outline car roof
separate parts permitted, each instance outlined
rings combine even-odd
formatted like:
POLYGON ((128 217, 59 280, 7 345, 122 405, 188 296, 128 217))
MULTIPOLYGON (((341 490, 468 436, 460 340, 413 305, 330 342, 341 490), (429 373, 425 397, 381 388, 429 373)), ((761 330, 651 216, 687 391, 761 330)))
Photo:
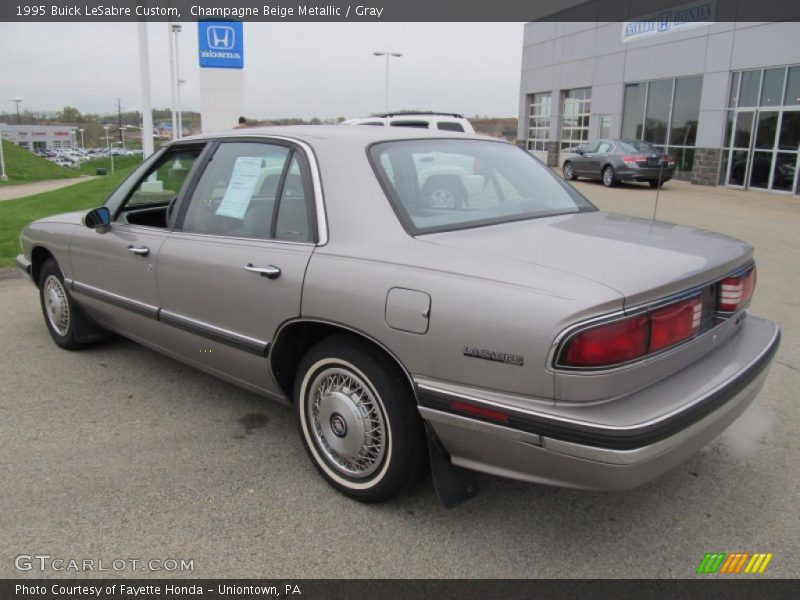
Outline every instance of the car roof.
POLYGON ((286 137, 312 144, 316 141, 337 141, 365 145, 381 141, 431 138, 436 139, 473 139, 505 142, 496 138, 480 135, 418 128, 402 127, 343 127, 339 125, 293 125, 250 128, 241 128, 207 133, 181 138, 179 142, 209 140, 222 138, 271 137, 286 137))

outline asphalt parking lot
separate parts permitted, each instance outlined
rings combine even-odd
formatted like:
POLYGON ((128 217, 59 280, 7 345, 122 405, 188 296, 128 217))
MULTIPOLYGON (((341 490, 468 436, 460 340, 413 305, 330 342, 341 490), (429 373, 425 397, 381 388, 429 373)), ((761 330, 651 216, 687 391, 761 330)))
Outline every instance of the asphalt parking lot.
MULTIPOLYGON (((551 488, 482 476, 480 496, 453 511, 440 507, 428 479, 413 494, 383 505, 365 506, 342 497, 325 484, 304 454, 289 410, 122 339, 79 352, 63 352, 51 342, 41 318, 36 289, 18 278, 0 281, 0 577, 79 576, 68 572, 17 571, 13 559, 20 554, 42 554, 65 559, 192 559, 194 571, 179 573, 128 571, 100 575, 223 577, 691 577, 706 552, 771 552, 775 555, 763 577, 796 577, 800 571, 800 315, 800 198, 669 183, 660 195, 658 218, 719 231, 747 240, 755 246, 760 278, 751 311, 781 323, 784 341, 760 397, 733 427, 685 464, 641 489, 622 493, 599 493, 551 488)), ((652 217, 655 190, 628 184, 610 191, 596 183, 577 182, 577 187, 606 211, 652 217)))

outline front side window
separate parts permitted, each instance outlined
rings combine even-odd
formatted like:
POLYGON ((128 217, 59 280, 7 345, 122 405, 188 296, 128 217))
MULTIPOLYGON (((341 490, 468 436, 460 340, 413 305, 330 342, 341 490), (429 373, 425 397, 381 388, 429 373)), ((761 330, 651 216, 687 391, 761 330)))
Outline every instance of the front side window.
POLYGON ((291 147, 265 143, 228 142, 220 145, 196 186, 180 227, 181 231, 213 235, 299 242, 310 242, 313 238, 313 216, 311 187, 309 173, 304 157, 291 147))
POLYGON ((106 204, 116 216, 116 220, 126 224, 163 228, 167 227, 178 197, 187 180, 194 164, 203 149, 203 144, 181 147, 174 147, 158 153, 147 159, 132 177, 133 183, 124 182, 109 198, 106 204))
POLYGON ((372 164, 400 220, 412 235, 452 230, 555 215, 595 210, 594 206, 524 150, 506 143, 472 140, 405 140, 375 144, 370 149, 372 164))

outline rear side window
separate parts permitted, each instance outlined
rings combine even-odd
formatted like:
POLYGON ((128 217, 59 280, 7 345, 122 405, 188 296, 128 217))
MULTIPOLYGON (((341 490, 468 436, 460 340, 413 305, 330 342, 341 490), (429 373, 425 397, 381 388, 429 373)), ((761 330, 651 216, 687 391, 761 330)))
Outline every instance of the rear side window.
POLYGON ((201 177, 188 205, 181 227, 183 231, 201 234, 301 242, 313 242, 313 218, 311 186, 308 169, 303 156, 292 148, 273 144, 229 142, 220 145, 201 177))
POLYGON ((460 123, 454 122, 440 121, 437 126, 439 130, 451 131, 456 132, 464 132, 464 128, 460 123))
POLYGON ((429 129, 429 124, 427 121, 413 120, 395 120, 390 123, 391 126, 395 126, 417 128, 429 129))

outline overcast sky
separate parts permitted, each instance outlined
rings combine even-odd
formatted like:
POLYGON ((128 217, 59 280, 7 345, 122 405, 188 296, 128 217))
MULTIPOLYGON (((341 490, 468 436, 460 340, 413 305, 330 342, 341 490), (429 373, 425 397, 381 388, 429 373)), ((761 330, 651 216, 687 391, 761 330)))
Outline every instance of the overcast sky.
MULTIPOLYGON (((384 59, 372 55, 373 51, 386 49, 404 53, 402 58, 392 59, 390 69, 390 109, 412 108, 506 117, 517 115, 523 23, 245 23, 245 114, 252 118, 361 116, 384 110, 384 59)), ((122 98, 123 109, 139 109, 138 25, 131 23, 0 23, 0 100, 22 96, 22 110, 52 111, 71 104, 83 112, 109 113, 116 110, 116 97, 122 98)), ((150 23, 149 32, 153 107, 168 107, 170 102, 167 23, 150 23)), ((180 38, 180 61, 184 109, 199 109, 196 23, 186 22, 180 38)), ((13 111, 14 103, 2 103, 0 110, 13 111)))

